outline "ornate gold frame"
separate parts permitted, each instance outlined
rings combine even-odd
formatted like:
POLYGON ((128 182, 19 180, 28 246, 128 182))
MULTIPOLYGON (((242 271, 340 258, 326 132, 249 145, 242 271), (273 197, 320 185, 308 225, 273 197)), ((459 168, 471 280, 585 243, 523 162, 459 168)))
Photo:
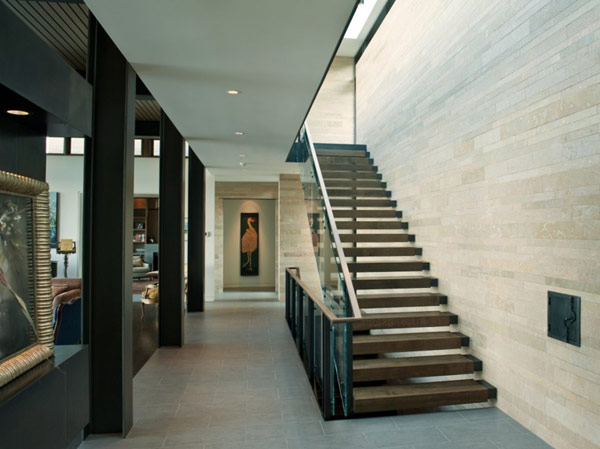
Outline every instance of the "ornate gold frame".
POLYGON ((33 367, 52 356, 54 347, 53 339, 50 257, 49 206, 49 192, 47 183, 11 173, 0 171, 0 192, 24 195, 32 198, 33 211, 33 279, 30 279, 30 290, 33 296, 35 305, 35 324, 37 329, 38 339, 37 343, 0 364, 0 387, 4 385, 33 367))

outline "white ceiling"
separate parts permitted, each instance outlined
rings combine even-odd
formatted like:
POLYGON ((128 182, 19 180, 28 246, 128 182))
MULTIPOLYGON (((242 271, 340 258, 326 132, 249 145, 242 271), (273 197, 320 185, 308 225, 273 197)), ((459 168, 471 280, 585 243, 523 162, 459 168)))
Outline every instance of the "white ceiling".
POLYGON ((296 134, 305 116, 355 6, 355 0, 85 0, 90 9, 112 38, 167 114, 203 162, 215 175, 230 176, 243 170, 246 174, 269 175, 294 171, 295 167, 284 162, 296 134), (242 94, 235 96, 226 94, 227 89, 238 89, 242 94), (245 132, 243 136, 233 135, 238 130, 245 132), (248 165, 240 167, 241 160, 248 165))

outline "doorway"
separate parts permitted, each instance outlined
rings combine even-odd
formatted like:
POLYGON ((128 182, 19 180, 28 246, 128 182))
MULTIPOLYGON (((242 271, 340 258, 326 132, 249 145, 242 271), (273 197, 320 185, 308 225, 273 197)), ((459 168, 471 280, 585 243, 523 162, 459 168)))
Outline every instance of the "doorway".
POLYGON ((223 199, 223 289, 226 298, 231 295, 241 298, 263 297, 267 294, 274 295, 276 291, 276 199, 223 199))

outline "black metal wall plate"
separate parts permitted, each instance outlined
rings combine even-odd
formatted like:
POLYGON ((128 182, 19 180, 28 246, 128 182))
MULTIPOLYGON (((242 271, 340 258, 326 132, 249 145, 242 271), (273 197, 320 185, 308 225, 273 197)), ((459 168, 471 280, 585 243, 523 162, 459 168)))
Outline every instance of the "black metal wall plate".
POLYGON ((548 336, 567 343, 577 346, 581 346, 580 335, 581 312, 580 309, 581 298, 576 296, 569 295, 548 291, 548 336))

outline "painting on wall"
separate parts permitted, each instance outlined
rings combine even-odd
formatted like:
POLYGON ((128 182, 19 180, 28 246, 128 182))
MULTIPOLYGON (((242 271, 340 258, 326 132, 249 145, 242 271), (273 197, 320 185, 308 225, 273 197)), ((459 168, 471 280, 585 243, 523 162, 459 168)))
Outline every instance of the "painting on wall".
POLYGON ((48 191, 45 183, 0 171, 0 386, 4 385, 25 371, 52 355, 53 342, 52 333, 50 278, 50 261, 48 215, 48 191))
POLYGON ((58 207, 59 201, 58 196, 58 192, 49 192, 49 215, 50 237, 50 248, 57 248, 57 240, 58 218, 58 207))
POLYGON ((240 272, 241 276, 258 276, 259 272, 259 236, 258 232, 259 228, 259 213, 241 213, 241 247, 240 272))

